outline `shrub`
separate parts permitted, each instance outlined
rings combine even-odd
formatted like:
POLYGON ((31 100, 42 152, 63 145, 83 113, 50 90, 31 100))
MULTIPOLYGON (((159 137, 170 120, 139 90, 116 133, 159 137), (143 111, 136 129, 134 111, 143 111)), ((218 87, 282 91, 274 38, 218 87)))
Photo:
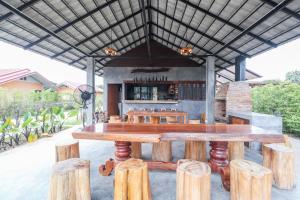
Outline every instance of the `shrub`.
POLYGON ((262 113, 282 116, 283 120, 283 127, 285 132, 300 134, 300 85, 295 83, 284 82, 274 85, 275 84, 270 84, 260 87, 256 87, 252 89, 253 105, 253 111, 256 112, 262 113))

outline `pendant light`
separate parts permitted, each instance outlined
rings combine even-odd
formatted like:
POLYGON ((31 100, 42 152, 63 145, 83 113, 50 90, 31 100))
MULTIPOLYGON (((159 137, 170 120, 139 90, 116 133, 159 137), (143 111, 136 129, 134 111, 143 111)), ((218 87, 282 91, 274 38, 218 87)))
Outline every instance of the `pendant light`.
MULTIPOLYGON (((117 51, 112 47, 108 47, 104 49, 106 55, 111 56, 115 56, 117 53, 117 51)), ((110 41, 112 41, 112 28, 110 31, 110 41)))

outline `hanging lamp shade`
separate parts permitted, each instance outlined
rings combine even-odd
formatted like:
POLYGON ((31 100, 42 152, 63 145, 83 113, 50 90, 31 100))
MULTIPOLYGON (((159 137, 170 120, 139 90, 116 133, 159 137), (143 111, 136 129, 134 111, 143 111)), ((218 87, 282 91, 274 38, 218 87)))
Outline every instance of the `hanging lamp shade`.
POLYGON ((183 47, 179 49, 181 55, 186 56, 188 56, 192 54, 192 48, 187 46, 188 47, 183 47))
POLYGON ((114 56, 118 53, 117 52, 114 48, 110 47, 108 47, 104 49, 106 55, 110 56, 114 56))

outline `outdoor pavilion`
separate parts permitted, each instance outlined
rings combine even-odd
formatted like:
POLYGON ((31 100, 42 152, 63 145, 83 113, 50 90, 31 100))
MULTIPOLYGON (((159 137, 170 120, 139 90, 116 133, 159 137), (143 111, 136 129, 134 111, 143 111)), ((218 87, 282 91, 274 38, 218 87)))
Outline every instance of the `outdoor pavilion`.
MULTIPOLYGON (((274 1, 270 0, 220 1, 194 1, 170 0, 162 2, 157 0, 137 1, 118 1, 114 0, 103 2, 93 0, 87 1, 78 0, 66 1, 33 0, 23 1, 18 0, 10 1, 1 1, 0 34, 1 40, 41 54, 87 71, 88 84, 94 85, 94 75, 102 76, 107 62, 117 58, 105 55, 104 48, 110 46, 116 49, 118 53, 117 57, 121 57, 124 53, 141 44, 146 43, 148 55, 146 59, 154 60, 158 58, 152 56, 150 45, 151 40, 156 41, 175 51, 179 48, 189 45, 193 48, 193 54, 187 57, 199 63, 200 67, 211 69, 207 75, 207 103, 212 98, 215 82, 215 72, 218 82, 235 81, 254 78, 259 76, 245 68, 245 59, 256 55, 298 38, 300 34, 300 3, 295 0, 274 1)), ((208 119, 212 119, 213 104, 206 106, 208 119)), ((90 106, 89 110, 90 122, 94 106, 90 106)), ((125 59, 136 59, 127 56, 125 59)))
MULTIPOLYGON (((55 1, 45 0, 0 0, 0 39, 4 41, 68 64, 83 70, 87 71, 87 84, 95 86, 95 75, 105 76, 105 70, 110 62, 116 59, 127 60, 143 60, 147 63, 152 63, 156 60, 181 59, 190 59, 197 63, 200 68, 204 68, 206 73, 206 114, 208 123, 214 123, 214 95, 216 82, 239 81, 260 77, 255 73, 246 69, 245 59, 250 58, 259 54, 296 39, 300 36, 300 0, 235 0, 217 1, 213 0, 205 1, 195 0, 191 1, 177 0, 168 0, 164 1, 154 0, 103 1, 91 0, 59 0, 55 1), (175 56, 156 56, 151 47, 152 40, 176 52, 182 47, 191 46, 193 50, 192 54, 184 57, 179 54, 175 56), (143 44, 145 46, 146 56, 140 57, 122 55, 143 44), (105 47, 112 47, 117 50, 118 55, 114 56, 105 55, 105 47)), ((94 103, 88 107, 88 123, 93 124, 94 103)))

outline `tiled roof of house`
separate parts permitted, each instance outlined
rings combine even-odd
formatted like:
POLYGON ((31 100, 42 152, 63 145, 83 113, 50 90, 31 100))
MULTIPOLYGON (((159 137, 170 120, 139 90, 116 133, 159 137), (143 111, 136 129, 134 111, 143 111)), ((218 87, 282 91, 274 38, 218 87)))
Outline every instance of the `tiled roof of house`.
POLYGON ((32 71, 28 69, 0 69, 0 85, 16 80, 18 80, 25 77, 31 76, 35 78, 36 80, 40 82, 44 85, 48 87, 50 87, 54 85, 55 84, 37 72, 32 71))

